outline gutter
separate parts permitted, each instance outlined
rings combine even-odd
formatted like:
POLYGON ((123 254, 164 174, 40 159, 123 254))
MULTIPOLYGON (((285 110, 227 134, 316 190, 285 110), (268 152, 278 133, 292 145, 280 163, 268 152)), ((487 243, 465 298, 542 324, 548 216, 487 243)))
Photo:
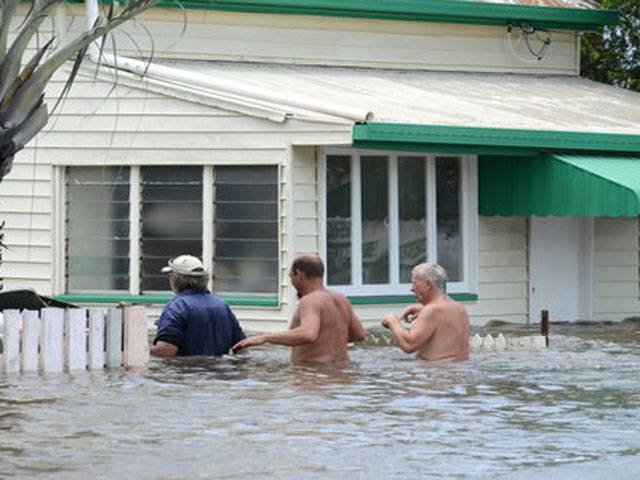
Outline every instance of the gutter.
MULTIPOLYGON (((373 113, 365 109, 348 108, 301 95, 289 94, 283 95, 278 92, 259 87, 241 84, 237 82, 214 78, 204 74, 188 72, 184 70, 155 64, 120 56, 100 52, 97 41, 92 44, 88 50, 91 60, 98 65, 105 65, 115 69, 125 70, 145 77, 149 77, 168 82, 177 82, 184 85, 213 90, 229 96, 238 96, 244 98, 248 105, 252 99, 261 102, 266 102, 280 107, 285 106, 297 108, 359 123, 374 119, 373 113)), ((93 27, 99 15, 97 0, 85 0, 88 29, 93 27)))

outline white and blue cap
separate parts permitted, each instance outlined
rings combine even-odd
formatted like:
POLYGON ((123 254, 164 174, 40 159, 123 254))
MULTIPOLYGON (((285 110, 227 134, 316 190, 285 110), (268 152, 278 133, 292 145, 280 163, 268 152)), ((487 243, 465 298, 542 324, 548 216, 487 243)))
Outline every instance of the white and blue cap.
POLYGON ((182 275, 193 276, 206 276, 208 273, 203 264, 197 257, 190 255, 180 255, 168 261, 168 265, 162 268, 162 273, 174 272, 182 275))

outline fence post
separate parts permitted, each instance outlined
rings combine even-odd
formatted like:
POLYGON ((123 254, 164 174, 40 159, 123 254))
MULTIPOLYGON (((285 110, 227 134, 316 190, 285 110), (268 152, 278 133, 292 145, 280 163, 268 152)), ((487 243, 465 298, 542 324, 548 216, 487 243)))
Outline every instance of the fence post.
POLYGON ((39 325, 40 324, 39 311, 24 310, 23 313, 22 360, 22 369, 24 372, 33 371, 37 371, 38 367, 38 344, 40 328, 39 325))
POLYGON ((41 354, 43 369, 46 372, 58 373, 63 371, 63 338, 64 316, 64 310, 59 308, 45 308, 41 310, 42 331, 41 346, 41 354))
POLYGON ((122 309, 116 308, 108 310, 106 329, 106 364, 108 368, 119 368, 122 364, 122 320, 123 318, 122 309))
POLYGON ((67 309, 65 317, 65 326, 66 336, 65 341, 66 363, 69 370, 85 370, 87 365, 86 340, 86 328, 87 322, 85 309, 67 309))
POLYGON ((19 324, 21 319, 19 310, 4 310, 3 355, 4 356, 3 369, 6 373, 17 372, 20 370, 20 339, 19 324))
POLYGON ((134 306, 132 307, 126 307, 124 311, 124 344, 123 363, 125 368, 144 367, 147 359, 147 354, 148 348, 147 341, 147 324, 144 306, 134 306))
POLYGON ((542 310, 541 313, 541 319, 540 330, 541 328, 540 334, 545 337, 545 346, 548 347, 549 345, 549 311, 547 310, 542 310))
POLYGON ((103 369, 105 361, 104 348, 104 335, 105 329, 104 310, 100 309, 89 309, 89 369, 103 369))

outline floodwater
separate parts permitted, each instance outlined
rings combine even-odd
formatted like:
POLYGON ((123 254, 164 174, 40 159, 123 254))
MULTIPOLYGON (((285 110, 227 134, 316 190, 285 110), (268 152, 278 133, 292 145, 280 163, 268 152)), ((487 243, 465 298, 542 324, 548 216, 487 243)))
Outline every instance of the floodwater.
MULTIPOLYGON (((552 346, 545 352, 474 353, 468 362, 453 364, 425 364, 392 347, 357 347, 351 350, 352 363, 343 368, 290 366, 287 349, 265 346, 248 355, 217 359, 152 360, 147 370, 136 371, 88 372, 58 375, 0 376, 0 478, 249 479, 489 478, 494 479, 640 479, 640 325, 631 323, 613 326, 552 326, 552 346)), ((527 333, 522 327, 507 332, 518 336, 527 333)))

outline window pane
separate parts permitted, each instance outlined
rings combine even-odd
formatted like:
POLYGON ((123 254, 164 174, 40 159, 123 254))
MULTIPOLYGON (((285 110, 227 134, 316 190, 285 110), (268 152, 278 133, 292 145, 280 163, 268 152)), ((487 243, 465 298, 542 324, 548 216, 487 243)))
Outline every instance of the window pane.
POLYGON ((346 285, 351 284, 351 227, 352 223, 351 212, 351 156, 327 156, 327 229, 326 234, 327 256, 326 262, 327 266, 327 281, 329 285, 346 285))
POLYGON ((361 156, 361 165, 362 257, 362 279, 364 284, 385 284, 389 282, 389 244, 388 221, 388 159, 384 156, 361 156))
POLYGON ((142 227, 141 250, 141 291, 169 291, 168 279, 160 271, 169 258, 182 254, 190 254, 198 257, 202 257, 202 168, 190 166, 141 167, 141 219, 142 227))
POLYGON ((441 157, 436 159, 437 206, 438 252, 438 263, 446 269, 450 281, 461 281, 461 266, 462 246, 460 200, 462 184, 460 158, 441 157))
POLYGON ((250 166, 231 166, 229 167, 216 167, 214 186, 214 284, 217 291, 231 293, 278 293, 278 167, 250 166))
POLYGON ((124 290, 129 290, 129 169, 125 167, 69 167, 66 173, 66 285, 66 292, 124 290))
POLYGON ((414 266, 426 261, 426 247, 427 243, 426 232, 426 183, 425 179, 426 171, 425 157, 398 157, 398 197, 399 219, 399 235, 400 283, 411 283, 411 273, 414 266))

